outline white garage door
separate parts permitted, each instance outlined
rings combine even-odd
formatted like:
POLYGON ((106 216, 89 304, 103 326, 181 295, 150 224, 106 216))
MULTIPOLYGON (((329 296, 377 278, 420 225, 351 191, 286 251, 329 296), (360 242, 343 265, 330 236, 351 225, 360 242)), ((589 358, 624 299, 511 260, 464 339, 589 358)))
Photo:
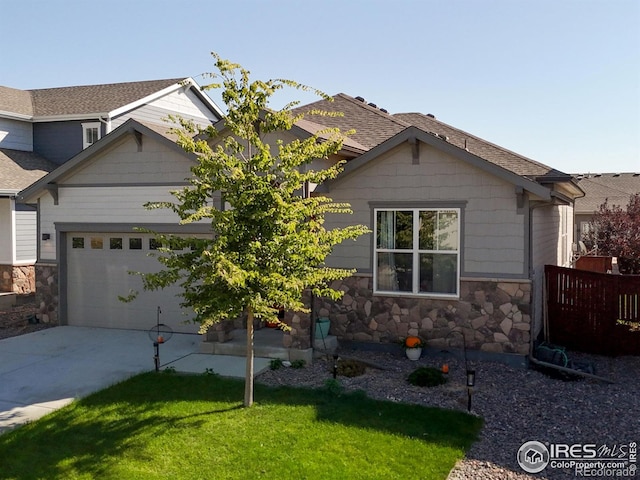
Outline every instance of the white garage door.
POLYGON ((178 286, 151 292, 143 290, 141 278, 136 275, 129 275, 129 271, 148 272, 157 272, 161 266, 157 259, 147 255, 156 249, 155 242, 150 235, 134 234, 95 233, 69 232, 67 236, 67 318, 68 325, 147 330, 156 324, 158 306, 161 310, 160 322, 170 326, 175 332, 196 333, 199 326, 189 321, 193 313, 180 307, 180 298, 175 295, 179 292, 178 286), (137 299, 129 303, 122 303, 117 296, 127 296, 132 289, 139 292, 137 299))

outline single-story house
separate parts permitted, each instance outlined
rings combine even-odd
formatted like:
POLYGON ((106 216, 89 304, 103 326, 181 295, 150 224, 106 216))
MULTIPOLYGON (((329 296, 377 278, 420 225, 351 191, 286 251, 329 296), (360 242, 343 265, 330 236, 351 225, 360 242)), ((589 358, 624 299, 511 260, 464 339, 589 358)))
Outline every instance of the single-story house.
MULTIPOLYGON (((571 176, 507 150, 421 113, 391 114, 360 98, 338 93, 332 103, 321 101, 304 107, 344 112, 344 117, 308 116, 283 136, 285 140, 308 135, 325 126, 356 130, 333 160, 348 160, 343 173, 333 180, 315 187, 315 194, 325 193, 336 201, 351 203, 354 215, 327 218, 328 227, 354 223, 369 225, 372 233, 336 247, 328 260, 328 265, 356 269, 356 274, 333 285, 346 293, 338 303, 316 298, 315 315, 331 318, 331 333, 343 341, 392 343, 408 335, 420 335, 432 346, 459 345, 463 337, 468 347, 489 352, 527 354, 531 340, 541 329, 543 265, 570 265, 573 236, 573 204, 582 193, 571 176)), ((40 230, 50 237, 39 236, 38 295, 52 320, 68 324, 148 329, 155 320, 156 305, 173 316, 173 326, 180 331, 178 300, 166 293, 145 296, 137 303, 124 305, 116 298, 137 287, 126 271, 159 268, 146 254, 153 251, 151 239, 134 231, 135 226, 146 226, 167 232, 179 232, 176 220, 169 211, 143 209, 142 203, 169 198, 168 191, 184 185, 194 159, 178 149, 161 129, 131 119, 108 136, 20 194, 25 203, 38 204, 40 230)), ((312 319, 291 311, 286 316, 293 329, 283 340, 285 346, 302 349, 310 347, 312 319)), ((211 234, 204 226, 192 225, 196 233, 211 234)))

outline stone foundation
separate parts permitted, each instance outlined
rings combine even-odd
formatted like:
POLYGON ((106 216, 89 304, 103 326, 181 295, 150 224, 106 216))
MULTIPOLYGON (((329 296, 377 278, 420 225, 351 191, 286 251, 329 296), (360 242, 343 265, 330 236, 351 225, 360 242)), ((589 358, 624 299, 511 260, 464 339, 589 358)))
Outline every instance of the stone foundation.
POLYGON ((514 281, 465 280, 461 282, 461 294, 459 299, 431 299, 415 297, 396 297, 373 295, 372 287, 373 277, 369 276, 355 276, 332 283, 332 288, 345 292, 343 298, 337 302, 321 299, 317 313, 319 317, 329 317, 331 322, 330 334, 335 335, 340 339, 359 342, 390 343, 398 342, 406 336, 417 335, 426 341, 428 345, 437 348, 461 348, 464 340, 467 349, 474 349, 488 352, 528 354, 531 328, 531 284, 528 280, 514 281))
POLYGON ((22 295, 34 293, 36 288, 35 269, 33 265, 14 266, 10 265, 0 265, 0 292, 7 292, 22 295))
POLYGON ((58 268, 57 264, 38 264, 35 266, 36 288, 36 303, 38 307, 38 317, 42 323, 46 323, 59 324, 59 319, 58 315, 59 307, 58 268))

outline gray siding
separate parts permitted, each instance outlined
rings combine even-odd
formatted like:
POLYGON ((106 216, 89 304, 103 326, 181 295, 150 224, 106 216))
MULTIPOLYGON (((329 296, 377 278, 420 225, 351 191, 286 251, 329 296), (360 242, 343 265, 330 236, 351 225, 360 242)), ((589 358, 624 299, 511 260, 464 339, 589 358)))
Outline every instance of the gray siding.
MULTIPOLYGON (((33 124, 34 151, 51 161, 59 165, 62 164, 83 150, 83 134, 82 123, 86 123, 99 120, 96 119, 92 120, 38 123, 33 124)), ((101 125, 102 133, 104 136, 104 125, 101 125)))
POLYGON ((0 265, 11 265, 13 262, 13 246, 12 223, 12 213, 14 201, 12 199, 4 197, 0 197, 0 224, 3 228, 0 228, 0 265))
POLYGON ((23 151, 33 151, 32 130, 32 125, 30 122, 0 118, 0 148, 11 149, 23 151))
POLYGON ((183 90, 172 93, 154 101, 149 104, 142 105, 134 110, 123 114, 117 117, 112 120, 112 129, 116 128, 125 122, 130 118, 134 118, 143 122, 147 122, 162 125, 166 123, 168 128, 174 125, 165 121, 168 115, 178 115, 186 119, 189 119, 202 126, 206 126, 216 121, 217 117, 211 112, 207 106, 200 101, 194 93, 189 90, 185 93, 183 90))
MULTIPOLYGON (((514 186, 465 163, 424 144, 420 144, 420 163, 413 165, 410 145, 404 144, 368 164, 336 184, 328 196, 339 202, 349 202, 355 214, 328 218, 328 227, 358 223, 373 227, 370 202, 467 202, 464 211, 463 237, 461 243, 463 256, 462 275, 496 278, 501 276, 526 278, 525 226, 526 216, 518 212, 514 186)), ((331 266, 371 270, 372 252, 372 234, 367 234, 354 242, 350 241, 336 247, 329 261, 331 266)))
POLYGON ((25 206, 19 206, 16 210, 15 214, 16 236, 16 262, 31 262, 36 260, 37 223, 37 218, 35 210, 25 206))

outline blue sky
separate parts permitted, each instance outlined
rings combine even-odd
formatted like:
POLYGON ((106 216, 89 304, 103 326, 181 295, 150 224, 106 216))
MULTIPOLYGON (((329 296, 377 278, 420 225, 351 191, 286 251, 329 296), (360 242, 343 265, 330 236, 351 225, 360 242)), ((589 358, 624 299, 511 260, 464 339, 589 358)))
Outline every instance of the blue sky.
MULTIPOLYGON (((566 172, 640 172, 640 1, 636 0, 263 0, 210 1, 114 0, 99 2, 72 0, 0 0, 3 47, 0 51, 0 85, 23 89, 193 76, 213 71, 212 50, 250 70, 254 79, 289 78, 333 94, 341 92, 362 97, 394 113, 415 111, 434 114, 439 120, 566 172)), ((278 101, 315 99, 294 92, 278 101)))

